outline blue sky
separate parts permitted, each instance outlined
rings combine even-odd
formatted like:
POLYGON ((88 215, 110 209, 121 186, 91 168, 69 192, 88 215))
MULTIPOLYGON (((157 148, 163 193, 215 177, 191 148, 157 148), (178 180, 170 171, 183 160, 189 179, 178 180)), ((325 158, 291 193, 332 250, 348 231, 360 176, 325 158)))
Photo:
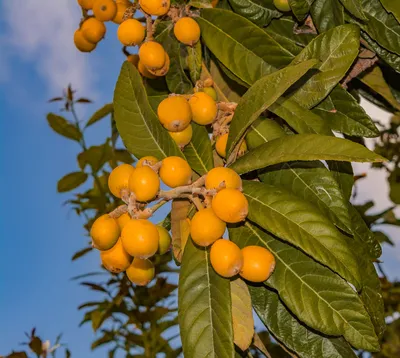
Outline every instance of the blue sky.
MULTIPOLYGON (((108 27, 107 39, 100 44, 95 52, 89 55, 78 53, 74 48, 72 42, 73 31, 79 22, 79 9, 73 0, 15 0, 2 2, 0 6, 0 61, 1 159, 2 173, 0 177, 1 210, 0 271, 0 320, 3 328, 0 337, 0 354, 5 354, 25 339, 23 332, 36 326, 40 335, 44 338, 52 340, 62 331, 74 357, 106 357, 104 350, 90 351, 90 344, 93 339, 93 333, 89 325, 77 328, 83 314, 76 309, 79 304, 97 296, 69 279, 75 275, 96 270, 99 264, 98 255, 89 255, 84 259, 73 263, 69 260, 74 252, 84 246, 86 239, 83 234, 82 222, 62 204, 69 196, 57 194, 56 185, 58 179, 77 168, 76 156, 79 152, 78 145, 57 135, 49 129, 45 118, 47 111, 58 111, 58 105, 45 103, 49 98, 58 95, 70 83, 79 90, 78 95, 95 99, 95 104, 84 107, 79 111, 81 115, 88 114, 110 100, 123 56, 116 38, 116 26, 112 24, 108 27)), ((390 205, 385 185, 376 189, 376 184, 384 174, 375 172, 359 184, 359 203, 369 198, 376 198, 381 209, 390 205)), ((388 271, 393 278, 400 260, 400 246, 395 250, 385 250, 384 259, 388 271)), ((110 131, 105 122, 92 127, 89 134, 90 144, 99 143, 110 131)), ((385 114, 368 107, 374 118, 385 118, 385 114)), ((400 245, 398 231, 391 230, 391 235, 400 245)), ((364 171, 366 166, 357 166, 358 172, 364 171)))

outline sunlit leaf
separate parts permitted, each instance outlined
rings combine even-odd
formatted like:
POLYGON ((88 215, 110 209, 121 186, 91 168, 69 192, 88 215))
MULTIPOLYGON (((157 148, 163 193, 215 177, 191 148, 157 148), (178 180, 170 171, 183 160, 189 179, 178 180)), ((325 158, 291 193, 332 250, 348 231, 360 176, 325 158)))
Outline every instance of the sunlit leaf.
POLYGON ((65 119, 65 118, 55 114, 51 113, 47 114, 47 119, 48 123, 53 130, 57 133, 67 138, 72 139, 78 141, 82 138, 82 134, 77 127, 65 119))

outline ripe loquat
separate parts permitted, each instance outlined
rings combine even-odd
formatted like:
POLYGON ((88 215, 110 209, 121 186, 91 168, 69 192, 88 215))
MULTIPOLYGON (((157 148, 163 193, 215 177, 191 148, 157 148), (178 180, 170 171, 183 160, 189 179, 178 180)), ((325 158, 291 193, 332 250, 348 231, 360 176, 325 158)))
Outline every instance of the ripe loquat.
POLYGON ((123 21, 123 17, 125 13, 125 11, 132 5, 128 2, 116 2, 117 7, 117 11, 115 16, 112 21, 117 24, 121 24, 123 21))
POLYGON ((138 162, 137 161, 136 168, 140 168, 140 167, 144 166, 144 162, 146 161, 146 164, 152 166, 156 164, 159 160, 156 157, 152 156, 144 156, 146 157, 142 157, 138 162))
POLYGON ((122 231, 123 228, 131 218, 129 214, 128 213, 124 213, 116 219, 121 231, 122 231))
POLYGON ((169 56, 167 52, 165 52, 165 61, 164 65, 161 69, 157 69, 147 68, 148 71, 153 75, 159 77, 164 76, 168 73, 170 66, 170 60, 169 56))
POLYGON ((174 156, 163 159, 159 173, 161 179, 168 187, 174 188, 180 186, 187 185, 190 181, 192 173, 191 167, 189 165, 185 160, 180 157, 174 156))
POLYGON ((148 166, 142 166, 144 167, 136 168, 135 170, 131 175, 129 179, 128 186, 129 190, 134 193, 137 201, 146 202, 152 200, 157 194, 159 190, 160 186, 160 180, 156 172, 148 166))
POLYGON ((162 101, 159 105, 157 110, 157 114, 160 121, 167 130, 171 132, 178 132, 182 131, 189 126, 192 118, 191 110, 187 100, 182 96, 170 96, 162 101))
POLYGON ((102 22, 95 18, 91 17, 84 21, 81 27, 81 29, 82 33, 86 40, 92 43, 96 44, 103 39, 104 36, 106 32, 106 28, 103 22, 102 22))
POLYGON ((174 33, 177 40, 184 44, 192 46, 197 43, 200 37, 200 28, 196 21, 189 17, 182 17, 175 23, 174 28, 174 33))
POLYGON ((145 67, 139 59, 138 66, 138 70, 142 76, 149 79, 154 79, 158 77, 154 75, 145 67))
POLYGON ((171 237, 168 231, 163 227, 159 225, 156 226, 159 234, 159 237, 158 254, 162 255, 169 251, 171 244, 171 237))
POLYGON ((166 59, 166 54, 164 49, 161 44, 154 41, 147 41, 140 46, 139 50, 139 54, 140 60, 144 66, 145 66, 149 69, 155 70, 156 69, 161 69, 165 65, 166 59))
POLYGON ((207 174, 205 182, 205 187, 210 190, 211 189, 215 189, 219 190, 224 188, 233 189, 237 189, 241 188, 242 181, 239 175, 233 170, 229 168, 223 167, 216 167, 209 171, 207 174))
POLYGON ((217 101, 217 94, 216 90, 212 87, 204 87, 202 90, 203 92, 207 94, 215 101, 217 101))
POLYGON ((132 261, 132 257, 127 253, 123 247, 121 239, 118 239, 115 245, 110 249, 105 251, 101 251, 100 255, 103 266, 109 271, 115 273, 119 273, 125 271, 130 265, 132 261))
POLYGON ((287 12, 291 11, 291 8, 288 0, 274 0, 273 2, 275 7, 280 11, 283 12, 287 12))
POLYGON ((90 42, 86 40, 86 39, 83 35, 82 31, 79 29, 75 31, 74 36, 74 43, 77 49, 82 52, 89 52, 93 51, 96 47, 96 44, 90 42))
POLYGON ((228 138, 228 133, 227 133, 218 137, 216 141, 215 148, 217 152, 222 158, 226 158, 226 150, 228 138))
POLYGON ((144 286, 148 284, 154 278, 155 274, 155 269, 153 264, 150 260, 137 258, 135 257, 132 263, 126 271, 127 276, 132 283, 140 286, 144 286))
POLYGON ((147 258, 152 256, 156 253, 158 249, 159 239, 159 234, 157 228, 154 224, 147 220, 141 219, 132 219, 125 225, 123 229, 121 234, 121 238, 123 246, 127 253, 134 257, 143 258, 147 258))
POLYGON ((121 199, 121 191, 128 188, 129 176, 135 171, 134 167, 128 164, 122 164, 115 168, 110 174, 108 181, 108 185, 109 189, 114 196, 121 199))
POLYGON ((193 133, 192 126, 189 124, 183 131, 177 132, 169 132, 170 135, 177 145, 183 147, 190 143, 193 133))
POLYGON ((96 18, 101 21, 105 22, 106 21, 111 21, 115 16, 117 12, 117 7, 116 3, 112 0, 95 0, 92 10, 95 17, 96 18))
POLYGON ((116 243, 120 235, 121 231, 116 219, 112 218, 107 214, 105 214, 96 219, 92 226, 90 231, 90 235, 93 241, 95 248, 102 250, 108 250, 113 247, 116 243))
POLYGON ((139 2, 141 9, 145 12, 150 15, 159 16, 165 15, 168 11, 170 7, 170 0, 139 0, 139 2))
POLYGON ((88 10, 92 9, 93 5, 95 0, 78 0, 78 3, 83 9, 88 10))
POLYGON ((212 208, 207 208, 199 211, 194 215, 191 221, 190 233, 193 240, 197 245, 206 247, 210 245, 222 237, 226 229, 226 223, 216 216, 212 208))
POLYGON ((228 278, 232 277, 236 275, 241 271, 243 264, 243 255, 241 250, 236 244, 231 241, 223 239, 220 239, 213 243, 210 252, 210 261, 212 266, 217 273, 223 277, 228 278))
POLYGON ((134 46, 140 44, 143 40, 145 36, 145 28, 138 20, 134 19, 127 19, 120 24, 117 31, 117 36, 120 42, 125 46, 134 46))
POLYGON ((275 259, 271 252, 264 248, 259 246, 247 246, 242 249, 243 259, 243 265, 240 274, 241 277, 249 281, 256 282, 263 282, 268 279, 274 270, 275 266, 275 259))
POLYGON ((217 112, 217 105, 214 99, 205 92, 197 92, 190 98, 189 103, 192 111, 193 121, 201 125, 206 125, 211 124, 214 120, 216 116, 217 112))
POLYGON ((248 202, 245 196, 239 190, 235 189, 222 189, 215 195, 212 201, 212 207, 216 215, 222 220, 228 223, 237 223, 244 220, 248 214, 248 202))

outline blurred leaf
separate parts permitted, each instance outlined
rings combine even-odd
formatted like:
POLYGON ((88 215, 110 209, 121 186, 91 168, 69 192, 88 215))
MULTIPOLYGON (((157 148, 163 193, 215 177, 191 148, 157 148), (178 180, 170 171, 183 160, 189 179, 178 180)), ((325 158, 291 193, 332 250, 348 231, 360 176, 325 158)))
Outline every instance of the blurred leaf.
POLYGON ((27 354, 26 353, 21 351, 22 352, 13 352, 5 357, 6 358, 28 358, 27 354))
POLYGON ((29 346, 32 351, 39 356, 43 353, 43 345, 42 341, 39 337, 35 336, 32 336, 30 343, 29 341, 29 346))
POLYGON ((105 344, 107 344, 115 340, 115 336, 111 332, 105 331, 104 330, 102 331, 103 335, 92 342, 91 347, 92 351, 93 350, 105 344))
POLYGON ((113 112, 113 104, 111 103, 105 105, 94 113, 90 118, 86 124, 85 127, 88 127, 94 124, 107 116, 113 112))
POLYGON ((187 6, 191 6, 197 8, 212 8, 212 1, 210 0, 190 0, 187 5, 187 6))
POLYGON ((47 114, 47 119, 48 123, 53 130, 57 133, 67 138, 72 139, 78 141, 82 138, 82 133, 78 130, 76 126, 72 124, 63 117, 57 115, 52 113, 47 114))
MULTIPOLYGON (((201 42, 199 41, 193 46, 186 46, 186 47, 188 54, 187 60, 188 64, 191 81, 195 84, 200 79, 202 62, 202 49, 201 42)), ((207 1, 209 0, 205 0, 203 1, 207 1)))
POLYGON ((71 260, 73 261, 85 255, 93 250, 93 248, 91 247, 87 247, 77 252, 73 255, 71 260))
POLYGON ((69 349, 66 349, 65 352, 65 358, 70 358, 71 357, 71 353, 69 349))
POLYGON ((128 164, 132 164, 134 161, 133 157, 131 155, 127 150, 123 149, 115 149, 114 152, 115 159, 119 162, 125 163, 128 164))
POLYGON ((51 99, 47 102, 53 102, 65 100, 64 99, 63 97, 55 97, 51 99))
POLYGON ((314 0, 289 0, 289 3, 291 10, 299 22, 303 21, 306 17, 310 10, 310 8, 314 0))
POLYGON ((92 103, 92 101, 86 98, 79 98, 79 99, 74 102, 76 103, 92 103))
POLYGON ((283 15, 275 7, 272 0, 230 0, 229 2, 236 13, 246 18, 251 21, 257 25, 262 27, 268 25, 273 18, 279 18, 283 15))
POLYGON ((391 201, 395 204, 400 205, 400 168, 396 168, 390 175, 388 179, 390 188, 390 192, 389 194, 391 201))
POLYGON ((104 275, 106 273, 104 272, 90 272, 88 273, 82 274, 72 277, 71 280, 77 280, 88 277, 104 275))
POLYGON ((85 173, 80 171, 78 172, 73 172, 66 175, 61 179, 59 180, 57 185, 57 189, 59 193, 66 192, 70 191, 85 183, 89 176, 85 173))
POLYGON ((79 284, 83 286, 87 286, 91 289, 95 291, 99 291, 102 292, 107 293, 108 291, 98 284, 93 283, 89 282, 82 282, 79 284))
POLYGON ((336 0, 315 0, 311 8, 311 14, 313 22, 320 33, 327 31, 337 26, 343 25, 345 23, 344 14, 344 9, 340 2, 336 0))
POLYGON ((104 144, 96 146, 92 146, 80 153, 77 157, 79 166, 83 171, 87 165, 89 165, 94 173, 96 173, 103 167, 105 163, 112 159, 112 150, 108 142, 104 143, 104 144))

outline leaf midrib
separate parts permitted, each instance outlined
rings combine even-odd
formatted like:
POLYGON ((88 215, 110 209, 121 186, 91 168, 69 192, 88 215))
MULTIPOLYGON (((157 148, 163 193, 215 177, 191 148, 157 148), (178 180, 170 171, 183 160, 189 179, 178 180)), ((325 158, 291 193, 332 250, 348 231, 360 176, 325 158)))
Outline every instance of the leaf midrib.
POLYGON ((204 163, 202 159, 199 155, 198 152, 194 146, 192 142, 190 142, 189 145, 192 149, 199 161, 201 165, 207 174, 208 170, 204 164, 204 163))

